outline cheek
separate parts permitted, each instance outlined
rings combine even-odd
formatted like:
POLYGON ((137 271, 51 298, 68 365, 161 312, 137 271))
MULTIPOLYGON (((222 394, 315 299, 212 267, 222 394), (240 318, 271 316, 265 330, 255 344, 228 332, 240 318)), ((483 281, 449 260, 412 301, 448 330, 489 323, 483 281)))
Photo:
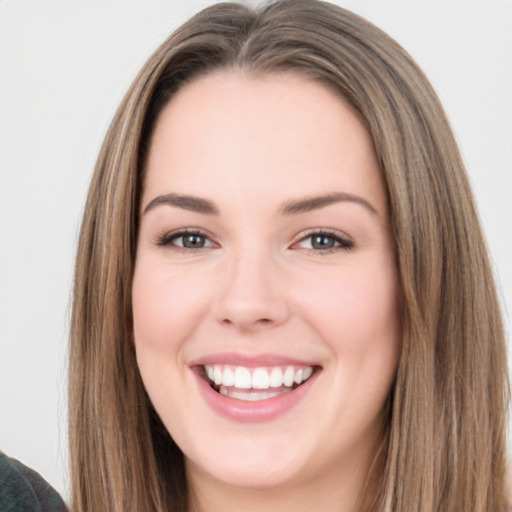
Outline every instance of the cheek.
POLYGON ((312 279, 301 288, 309 290, 307 294, 301 293, 301 308, 307 321, 315 327, 329 343, 332 350, 346 356, 353 355, 354 364, 359 364, 363 358, 369 363, 373 359, 377 366, 383 357, 394 365, 400 337, 400 324, 398 302, 398 292, 396 271, 393 264, 374 263, 374 264, 348 266, 341 271, 332 272, 321 279, 312 279))
POLYGON ((167 271, 161 267, 142 264, 136 267, 133 284, 132 295, 135 340, 139 348, 150 348, 163 351, 174 350, 180 343, 194 328, 202 313, 208 306, 207 293, 208 287, 203 276, 185 272, 167 271))
POLYGON ((172 270, 163 265, 158 265, 151 261, 147 262, 140 258, 135 269, 132 290, 134 333, 137 363, 147 392, 156 410, 162 419, 168 430, 179 437, 185 436, 183 430, 184 418, 192 412, 182 408, 184 403, 190 403, 191 397, 187 395, 191 388, 184 355, 185 341, 190 339, 207 305, 207 296, 204 276, 182 270, 172 270), (180 392, 172 392, 178 388, 180 392))
MULTIPOLYGON (((332 388, 338 390, 329 399, 328 409, 332 411, 331 423, 337 426, 339 439, 344 439, 350 430, 355 436, 373 429, 380 432, 382 410, 395 374, 400 345, 401 327, 398 304, 399 300, 396 271, 393 264, 387 266, 377 262, 373 264, 353 266, 331 275, 330 279, 324 279, 321 285, 311 282, 309 288, 311 292, 307 298, 303 296, 302 308, 309 324, 320 334, 323 341, 329 345, 331 356, 328 367, 333 373, 332 388)), ((325 414, 324 410, 318 410, 317 414, 325 414)))

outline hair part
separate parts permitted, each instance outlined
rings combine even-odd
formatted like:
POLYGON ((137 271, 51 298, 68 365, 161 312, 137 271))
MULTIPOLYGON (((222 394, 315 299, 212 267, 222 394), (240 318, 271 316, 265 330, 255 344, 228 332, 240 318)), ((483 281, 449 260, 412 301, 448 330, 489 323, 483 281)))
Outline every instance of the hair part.
POLYGON ((284 0, 253 10, 239 4, 218 4, 197 14, 160 46, 139 73, 116 113, 100 153, 86 203, 77 256, 71 335, 69 415, 73 510, 150 511, 186 511, 187 491, 183 457, 150 403, 138 371, 133 340, 131 294, 144 163, 157 117, 176 91, 198 77, 226 68, 256 75, 294 72, 326 85, 357 111, 371 134, 387 188, 402 298, 402 332, 401 353, 384 429, 384 443, 365 488, 377 490, 362 497, 362 510, 385 512, 417 512, 504 511, 507 503, 504 483, 505 421, 509 398, 503 326, 488 255, 465 170, 445 114, 428 80, 408 55, 394 40, 360 17, 341 8, 314 0, 284 0))

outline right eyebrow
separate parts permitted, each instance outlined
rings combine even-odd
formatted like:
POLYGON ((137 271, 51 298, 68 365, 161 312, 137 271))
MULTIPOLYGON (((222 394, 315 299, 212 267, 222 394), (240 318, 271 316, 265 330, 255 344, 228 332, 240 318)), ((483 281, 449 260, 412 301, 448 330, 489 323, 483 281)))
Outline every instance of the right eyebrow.
POLYGON ((328 206, 335 203, 342 202, 349 202, 361 205, 373 214, 378 214, 377 209, 369 202, 365 199, 359 196, 342 192, 335 192, 329 194, 318 196, 307 197, 295 200, 285 202, 281 209, 282 214, 287 215, 303 213, 328 206))
POLYGON ((212 215, 218 215, 219 211, 215 204, 208 200, 193 196, 174 194, 176 193, 168 193, 170 194, 160 195, 151 200, 143 210, 143 215, 155 208, 161 205, 168 205, 203 214, 212 215))

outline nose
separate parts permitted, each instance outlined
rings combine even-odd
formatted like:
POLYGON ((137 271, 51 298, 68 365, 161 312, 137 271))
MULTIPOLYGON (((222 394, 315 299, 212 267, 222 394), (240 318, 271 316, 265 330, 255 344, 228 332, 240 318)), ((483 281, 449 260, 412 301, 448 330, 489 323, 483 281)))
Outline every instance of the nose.
POLYGON ((213 313, 217 321, 227 326, 234 326, 243 331, 257 330, 266 327, 281 325, 289 318, 290 311, 285 287, 277 265, 268 254, 263 253, 257 254, 253 252, 249 254, 243 254, 233 255, 233 259, 227 265, 226 273, 219 277, 224 279, 219 284, 219 291, 213 306, 213 313))

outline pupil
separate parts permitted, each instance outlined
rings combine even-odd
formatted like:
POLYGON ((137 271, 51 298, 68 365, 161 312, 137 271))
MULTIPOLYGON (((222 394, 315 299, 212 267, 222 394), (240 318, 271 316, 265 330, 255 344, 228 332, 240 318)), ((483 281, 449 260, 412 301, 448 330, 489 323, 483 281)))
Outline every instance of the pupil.
POLYGON ((330 248, 334 247, 334 239, 330 237, 321 235, 320 235, 313 237, 312 244, 313 248, 318 249, 323 249, 330 248))
POLYGON ((188 248, 194 248, 203 247, 204 245, 204 238, 200 235, 196 235, 192 234, 184 237, 183 242, 184 246, 188 248))

